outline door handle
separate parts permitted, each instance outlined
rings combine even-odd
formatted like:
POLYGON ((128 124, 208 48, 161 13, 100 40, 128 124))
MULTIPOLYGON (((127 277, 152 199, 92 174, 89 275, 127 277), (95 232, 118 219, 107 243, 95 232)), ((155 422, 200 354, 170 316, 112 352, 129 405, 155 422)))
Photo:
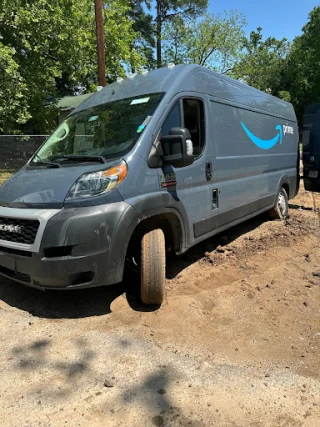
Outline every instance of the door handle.
POLYGON ((206 161, 205 168, 207 182, 208 180, 209 182, 212 178, 212 162, 210 161, 206 161))

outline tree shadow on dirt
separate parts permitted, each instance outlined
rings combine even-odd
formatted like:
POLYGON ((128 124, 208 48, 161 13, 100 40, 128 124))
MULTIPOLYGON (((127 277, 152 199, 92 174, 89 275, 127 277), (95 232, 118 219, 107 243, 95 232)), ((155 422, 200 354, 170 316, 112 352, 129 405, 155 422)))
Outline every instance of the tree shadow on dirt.
MULTIPOLYGON (((48 339, 42 339, 33 342, 26 346, 16 346, 10 351, 15 361, 15 368, 20 370, 33 372, 35 370, 50 365, 46 354, 52 343, 52 340, 48 339)), ((51 369, 59 371, 67 378, 73 378, 89 369, 90 360, 94 357, 94 353, 86 347, 85 339, 77 339, 74 344, 77 350, 77 356, 75 360, 69 361, 64 357, 62 361, 51 363, 51 369)))
MULTIPOLYGON (((103 374, 97 369, 96 360, 102 356, 92 350, 88 340, 81 338, 70 340, 67 355, 64 351, 56 352, 60 348, 58 342, 51 338, 46 338, 13 347, 8 354, 11 368, 23 375, 23 381, 28 383, 27 393, 29 398, 42 401, 45 406, 70 401, 73 395, 79 402, 79 392, 85 389, 89 390, 87 400, 102 395, 108 388, 103 387, 103 374)), ((105 393, 105 404, 110 406, 117 405, 121 401, 127 410, 131 407, 136 410, 140 408, 146 409, 150 417, 148 425, 153 426, 171 425, 178 420, 184 425, 194 425, 191 418, 185 417, 180 407, 176 406, 172 394, 172 385, 179 382, 183 384, 186 380, 182 372, 171 365, 159 365, 150 371, 147 365, 137 376, 137 381, 126 383, 123 378, 117 384, 117 378, 111 376, 110 387, 114 390, 114 394, 105 393)), ((127 346, 129 351, 132 343, 128 340, 118 337, 114 343, 120 355, 124 352, 127 346)), ((17 392, 17 399, 26 397, 24 388, 20 388, 17 392)), ((106 357, 104 370, 112 372, 106 357)))
POLYGON ((150 414, 150 421, 148 425, 153 426, 173 425, 174 421, 179 421, 179 425, 192 425, 192 421, 184 417, 179 407, 175 406, 170 396, 170 386, 172 382, 178 382, 179 384, 180 376, 175 371, 172 366, 160 365, 158 371, 153 372, 148 375, 143 382, 133 387, 126 389, 122 394, 122 399, 126 406, 144 406, 150 414))
POLYGON ((32 385, 31 392, 40 397, 41 395, 51 399, 63 398, 75 392, 75 381, 79 381, 89 375, 92 370, 92 365, 96 355, 89 347, 85 339, 81 338, 70 340, 69 349, 72 353, 71 356, 64 353, 60 354, 56 352, 52 352, 52 346, 54 349, 54 340, 47 338, 34 341, 30 343, 13 347, 10 351, 8 360, 12 361, 11 366, 14 370, 27 374, 32 375, 32 385), (56 384, 40 380, 41 375, 50 375, 59 380, 56 384), (40 378, 35 378, 38 374, 40 378))
MULTIPOLYGON (((160 308, 157 306, 145 307, 139 299, 139 280, 137 274, 127 269, 124 280, 119 284, 111 286, 86 289, 81 290, 55 291, 42 291, 18 284, 8 279, 0 278, 0 299, 9 305, 28 312, 34 316, 42 318, 60 319, 61 318, 81 318, 111 314, 111 303, 125 292, 127 294, 127 302, 133 310, 143 312, 154 311, 160 308)), ((167 265, 167 278, 172 279, 177 276, 180 272, 192 264, 205 257, 207 252, 211 253, 219 246, 223 246, 231 243, 240 236, 257 228, 267 219, 266 215, 261 215, 251 220, 244 222, 197 245, 181 256, 168 256, 167 265)))
POLYGON ((183 388, 187 387, 191 394, 192 384, 186 383, 186 379, 183 374, 172 365, 160 365, 157 370, 150 373, 142 382, 135 386, 128 388, 122 393, 121 397, 126 406, 137 408, 144 407, 149 413, 150 421, 144 420, 144 425, 153 426, 182 426, 201 427, 205 424, 194 418, 192 409, 188 415, 183 411, 181 407, 177 406, 177 400, 181 402, 179 398, 173 397, 172 391, 179 382, 183 388))

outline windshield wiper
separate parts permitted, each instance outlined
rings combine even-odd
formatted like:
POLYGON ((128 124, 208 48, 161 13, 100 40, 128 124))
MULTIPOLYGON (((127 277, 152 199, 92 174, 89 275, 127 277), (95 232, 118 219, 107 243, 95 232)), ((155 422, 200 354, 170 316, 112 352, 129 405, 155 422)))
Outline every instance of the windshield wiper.
POLYGON ((33 155, 35 156, 33 157, 38 159, 37 163, 36 161, 35 163, 33 159, 32 160, 32 164, 33 166, 37 165, 57 168, 60 168, 61 166, 59 163, 55 162, 47 161, 43 159, 37 154, 33 155))
POLYGON ((62 159, 79 161, 80 162, 84 161, 91 162, 99 161, 101 163, 106 163, 106 161, 104 157, 99 155, 60 155, 62 156, 57 156, 52 159, 54 160, 58 160, 62 159))

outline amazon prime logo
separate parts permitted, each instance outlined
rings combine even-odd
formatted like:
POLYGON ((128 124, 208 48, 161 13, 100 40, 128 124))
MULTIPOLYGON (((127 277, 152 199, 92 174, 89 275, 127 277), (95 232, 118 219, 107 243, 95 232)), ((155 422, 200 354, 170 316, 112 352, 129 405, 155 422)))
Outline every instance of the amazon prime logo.
POLYGON ((289 134, 293 135, 294 133, 294 128, 290 126, 286 125, 283 125, 283 133, 284 135, 289 134))
POLYGON ((255 135, 247 128, 243 122, 241 122, 241 125, 243 129, 251 141, 257 146, 262 149, 267 150, 268 150, 274 146, 278 143, 278 141, 281 145, 283 140, 283 136, 284 136, 288 134, 293 135, 294 133, 294 129, 292 126, 284 125, 283 126, 279 125, 276 126, 275 129, 277 133, 276 134, 273 138, 269 139, 262 139, 255 135))
POLYGON ((12 225, 0 224, 0 231, 8 232, 12 233, 21 234, 22 232, 22 227, 17 225, 12 225))

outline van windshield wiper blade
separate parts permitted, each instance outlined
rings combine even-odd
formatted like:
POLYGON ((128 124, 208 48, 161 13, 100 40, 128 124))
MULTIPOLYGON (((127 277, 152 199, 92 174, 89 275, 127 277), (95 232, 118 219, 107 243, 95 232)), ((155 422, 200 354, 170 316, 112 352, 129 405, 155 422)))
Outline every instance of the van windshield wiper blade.
POLYGON ((85 161, 91 162, 98 161, 101 163, 106 163, 106 159, 102 156, 98 155, 60 155, 62 156, 57 156, 53 158, 53 160, 57 160, 62 159, 80 161, 78 162, 85 161))
POLYGON ((59 168, 62 166, 59 163, 55 162, 47 161, 43 159, 37 154, 35 154, 34 159, 35 157, 38 161, 34 162, 36 161, 32 160, 32 165, 35 166, 35 165, 51 167, 59 168))

